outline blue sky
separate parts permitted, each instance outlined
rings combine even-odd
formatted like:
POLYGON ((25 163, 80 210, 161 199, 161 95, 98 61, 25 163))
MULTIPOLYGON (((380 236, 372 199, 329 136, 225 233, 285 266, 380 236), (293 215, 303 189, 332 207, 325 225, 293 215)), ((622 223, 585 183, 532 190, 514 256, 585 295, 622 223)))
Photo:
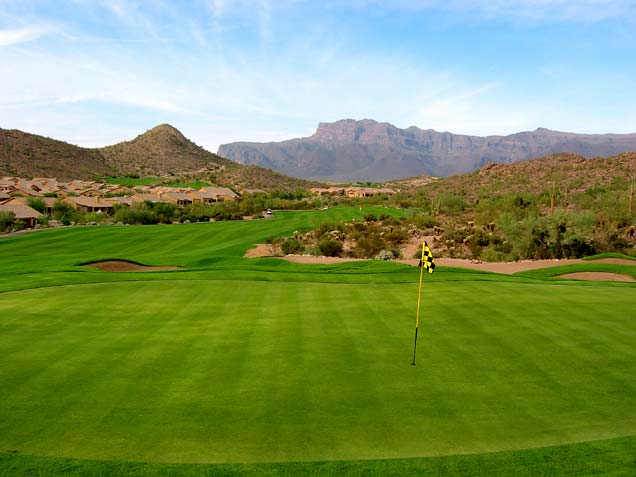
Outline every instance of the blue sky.
POLYGON ((311 135, 320 121, 370 118, 408 127, 482 135, 505 134, 542 127, 583 133, 636 132, 636 3, 632 0, 491 0, 348 0, 303 1, 299 0, 58 0, 54 1, 0 0, 0 128, 15 128, 87 146, 106 145, 131 138, 160 123, 171 123, 195 142, 215 152, 219 144, 240 140, 266 141, 311 135))

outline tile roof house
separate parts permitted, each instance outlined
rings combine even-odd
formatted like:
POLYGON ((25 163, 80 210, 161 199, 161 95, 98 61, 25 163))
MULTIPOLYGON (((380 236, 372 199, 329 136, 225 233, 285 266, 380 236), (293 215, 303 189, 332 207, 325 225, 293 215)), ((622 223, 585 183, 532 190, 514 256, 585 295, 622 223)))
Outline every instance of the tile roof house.
POLYGON ((72 206, 76 210, 82 212, 86 212, 107 213, 113 209, 113 203, 109 199, 105 199, 98 197, 68 197, 63 200, 72 206))
POLYGON ((17 204, 11 205, 4 204, 0 206, 0 212, 9 212, 14 214, 15 218, 24 221, 26 228, 34 228, 38 218, 42 216, 42 214, 34 209, 26 205, 17 204))
POLYGON ((195 192, 205 192, 209 193, 216 198, 216 201, 224 201, 239 200, 240 196, 228 188, 216 187, 204 187, 195 192))
POLYGON ((160 199, 165 202, 170 202, 181 206, 186 205, 193 203, 192 197, 186 193, 180 192, 167 192, 159 194, 160 199))

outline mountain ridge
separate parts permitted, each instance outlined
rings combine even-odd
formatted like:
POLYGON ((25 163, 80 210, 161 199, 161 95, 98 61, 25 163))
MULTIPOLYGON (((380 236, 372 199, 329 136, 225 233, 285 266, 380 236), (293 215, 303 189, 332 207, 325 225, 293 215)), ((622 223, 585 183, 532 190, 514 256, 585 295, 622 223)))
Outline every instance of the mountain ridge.
POLYGON ((543 128, 506 135, 472 136, 415 127, 401 129, 389 123, 366 119, 360 120, 347 119, 329 123, 321 122, 312 136, 269 143, 239 142, 220 145, 217 154, 240 163, 260 165, 294 177, 327 181, 372 180, 381 181, 423 174, 446 176, 475 171, 488 162, 510 163, 556 153, 573 152, 587 157, 608 156, 636 150, 636 134, 581 134, 557 131, 543 128))

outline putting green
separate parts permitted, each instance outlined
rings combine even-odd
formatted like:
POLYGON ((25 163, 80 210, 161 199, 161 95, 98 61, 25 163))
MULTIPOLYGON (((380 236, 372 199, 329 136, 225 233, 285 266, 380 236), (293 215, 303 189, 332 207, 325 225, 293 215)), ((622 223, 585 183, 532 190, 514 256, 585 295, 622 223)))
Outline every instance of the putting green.
POLYGON ((417 366, 410 366, 418 275, 417 268, 385 262, 361 262, 333 265, 298 265, 274 259, 244 259, 244 251, 269 237, 307 230, 324 221, 361 219, 366 213, 404 215, 406 211, 381 207, 338 207, 323 211, 276 212, 274 220, 140 227, 76 227, 0 238, 0 477, 42 475, 255 475, 378 474, 531 476, 540 475, 634 475, 636 467, 636 319, 636 285, 568 281, 551 278, 554 274, 591 271, 636 275, 635 266, 591 263, 508 276, 440 268, 424 282, 424 307, 417 366), (184 270, 144 273, 108 273, 77 265, 103 259, 126 259, 150 265, 181 266, 184 270))
POLYGON ((410 366, 416 284, 366 284, 231 280, 169 280, 164 280, 86 284, 2 293, 0 303, 0 401, 0 451, 18 451, 25 454, 96 459, 160 462, 268 462, 404 458, 513 450, 634 435, 636 431, 636 321, 633 314, 636 287, 559 286, 555 284, 477 281, 427 281, 417 367, 410 366))

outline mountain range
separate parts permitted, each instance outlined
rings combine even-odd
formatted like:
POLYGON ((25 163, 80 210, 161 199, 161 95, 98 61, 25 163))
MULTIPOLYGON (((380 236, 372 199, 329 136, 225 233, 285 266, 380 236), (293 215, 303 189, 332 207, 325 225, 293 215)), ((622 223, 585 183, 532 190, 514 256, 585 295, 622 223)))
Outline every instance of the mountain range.
POLYGON ((358 121, 348 119, 329 123, 320 123, 313 136, 269 143, 239 142, 221 145, 218 150, 218 155, 243 164, 253 164, 268 168, 293 177, 325 181, 382 181, 424 174, 443 177, 477 170, 489 162, 506 164, 556 153, 569 152, 588 157, 605 157, 636 150, 636 134, 579 134, 555 131, 543 128, 504 136, 473 136, 419 129, 413 126, 406 129, 368 119, 358 121))
POLYGON ((311 186, 309 182, 287 176, 253 165, 245 166, 218 156, 193 143, 174 127, 167 124, 162 124, 151 129, 131 140, 100 148, 86 148, 49 138, 17 130, 0 129, 0 175, 9 175, 21 177, 55 177, 60 180, 91 179, 107 176, 171 177, 196 176, 223 185, 233 187, 293 190, 297 188, 311 186))

